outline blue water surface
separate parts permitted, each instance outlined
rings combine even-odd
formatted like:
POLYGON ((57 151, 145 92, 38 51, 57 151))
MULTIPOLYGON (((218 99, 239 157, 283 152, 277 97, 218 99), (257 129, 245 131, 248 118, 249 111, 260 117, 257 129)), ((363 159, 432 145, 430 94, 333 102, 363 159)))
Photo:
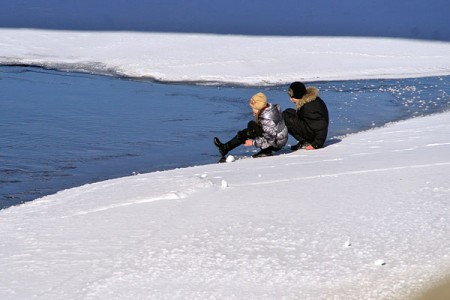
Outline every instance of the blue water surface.
MULTIPOLYGON (((247 100, 256 92, 263 91, 272 103, 278 103, 284 108, 292 107, 286 93, 287 85, 270 87, 222 86, 158 83, 71 72, 63 72, 32 67, 2 66, 0 73, 0 209, 35 199, 65 189, 85 184, 134 174, 217 162, 219 158, 217 150, 212 143, 212 138, 216 136, 225 141, 245 126, 252 116, 247 100)), ((383 125, 389 122, 445 111, 450 108, 450 76, 410 79, 382 80, 362 80, 306 83, 316 86, 329 108, 331 120, 328 143, 337 142, 343 135, 383 125)), ((251 155, 248 148, 240 147, 232 153, 239 155, 251 155)))

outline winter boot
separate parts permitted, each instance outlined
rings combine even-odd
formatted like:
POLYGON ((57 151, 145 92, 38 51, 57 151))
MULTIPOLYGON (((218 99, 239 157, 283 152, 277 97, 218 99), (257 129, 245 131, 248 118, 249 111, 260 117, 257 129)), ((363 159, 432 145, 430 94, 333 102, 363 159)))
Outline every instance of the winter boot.
POLYGON ((214 137, 214 144, 218 149, 222 157, 226 157, 224 156, 226 155, 228 151, 226 151, 225 146, 217 137, 214 137))
POLYGON ((219 139, 216 136, 214 139, 214 143, 217 148, 218 148, 220 153, 222 157, 224 157, 228 154, 227 153, 240 145, 241 145, 241 143, 240 139, 236 136, 225 144, 221 143, 219 139))
POLYGON ((268 147, 270 148, 263 149, 257 153, 251 156, 254 158, 265 157, 274 155, 272 153, 272 147, 268 147))

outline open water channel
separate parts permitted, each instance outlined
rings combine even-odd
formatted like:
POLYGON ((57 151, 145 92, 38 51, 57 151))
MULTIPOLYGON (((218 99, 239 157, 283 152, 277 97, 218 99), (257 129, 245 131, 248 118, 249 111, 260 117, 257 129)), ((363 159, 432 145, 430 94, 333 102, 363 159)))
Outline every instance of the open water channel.
MULTIPOLYGON (((134 174, 218 162, 219 156, 211 140, 216 136, 225 141, 245 126, 252 117, 247 101, 255 93, 261 91, 267 95, 270 102, 279 104, 284 109, 292 106, 286 94, 287 85, 266 87, 220 86, 146 82, 119 78, 18 66, 2 66, 0 70, 0 210, 65 189, 85 184, 134 174)), ((450 108, 450 76, 411 79, 361 80, 305 83, 317 87, 323 100, 327 103, 331 120, 328 143, 336 142, 344 135, 384 125, 389 122, 445 111, 450 108)), ((240 147, 232 153, 239 155, 250 155, 248 148, 240 147)), ((291 139, 288 144, 296 143, 291 139)))

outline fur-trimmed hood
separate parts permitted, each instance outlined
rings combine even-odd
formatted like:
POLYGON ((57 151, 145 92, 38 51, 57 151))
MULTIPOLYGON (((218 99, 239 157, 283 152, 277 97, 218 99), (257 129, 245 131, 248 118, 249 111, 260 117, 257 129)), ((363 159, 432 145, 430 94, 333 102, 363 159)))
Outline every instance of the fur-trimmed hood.
POLYGON ((319 94, 319 90, 315 87, 307 87, 306 90, 306 94, 300 99, 296 105, 296 110, 298 111, 304 105, 313 101, 317 98, 319 94))

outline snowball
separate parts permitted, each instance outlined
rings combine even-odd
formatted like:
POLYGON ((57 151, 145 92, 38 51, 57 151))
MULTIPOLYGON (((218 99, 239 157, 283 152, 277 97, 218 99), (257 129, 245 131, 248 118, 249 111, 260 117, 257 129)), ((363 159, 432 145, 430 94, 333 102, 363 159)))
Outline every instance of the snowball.
POLYGON ((227 181, 223 180, 221 182, 221 187, 224 188, 228 187, 228 185, 227 181))
POLYGON ((384 260, 380 259, 377 260, 373 263, 376 265, 382 266, 380 265, 385 265, 386 264, 384 260))
POLYGON ((226 159, 227 164, 228 163, 233 162, 235 161, 235 157, 233 155, 229 155, 226 159))

